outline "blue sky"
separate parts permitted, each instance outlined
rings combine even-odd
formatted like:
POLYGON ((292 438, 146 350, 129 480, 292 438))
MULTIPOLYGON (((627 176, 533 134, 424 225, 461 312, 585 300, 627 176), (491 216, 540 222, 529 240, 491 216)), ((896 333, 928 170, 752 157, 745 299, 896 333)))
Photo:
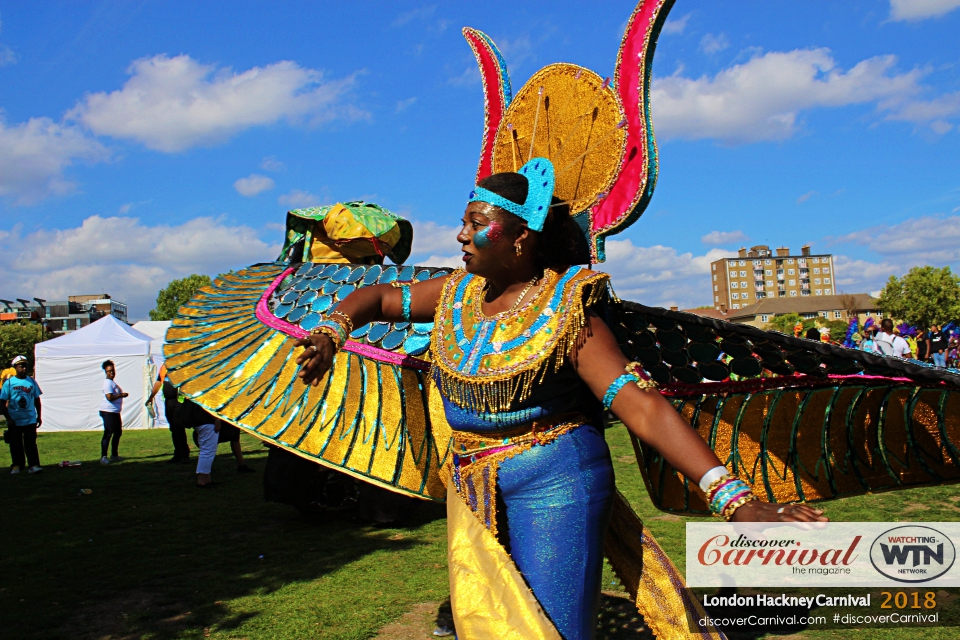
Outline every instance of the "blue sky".
MULTIPOLYGON (((632 1, 592 2, 377 3, 13 2, 0 8, 0 297, 60 297, 104 290, 129 303, 132 319, 145 317, 161 285, 194 271, 213 274, 277 256, 286 209, 364 197, 411 218, 416 226, 414 262, 445 264, 458 254, 454 227, 474 178, 483 119, 480 77, 459 28, 467 25, 487 32, 501 47, 516 91, 538 68, 555 61, 575 62, 609 76, 632 1)), ((829 2, 677 0, 658 47, 654 67, 653 118, 661 153, 660 179, 650 207, 637 224, 608 244, 608 269, 621 296, 649 304, 691 306, 710 303, 707 264, 745 244, 801 245, 836 254, 840 290, 877 292, 887 277, 919 264, 960 266, 960 26, 960 0, 888 0, 829 2)))

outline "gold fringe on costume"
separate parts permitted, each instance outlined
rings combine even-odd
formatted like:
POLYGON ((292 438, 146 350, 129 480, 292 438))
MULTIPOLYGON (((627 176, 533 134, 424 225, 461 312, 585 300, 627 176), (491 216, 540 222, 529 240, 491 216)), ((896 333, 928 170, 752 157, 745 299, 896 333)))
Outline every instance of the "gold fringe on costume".
POLYGON ((459 271, 451 275, 444 287, 436 316, 432 347, 434 362, 444 396, 459 406, 472 410, 497 413, 507 411, 512 403, 528 399, 535 383, 541 381, 551 366, 555 372, 565 363, 587 321, 587 310, 605 299, 613 298, 607 274, 574 266, 561 273, 545 270, 545 281, 537 295, 522 308, 488 317, 481 310, 485 279, 459 271), (493 351, 483 351, 490 344, 493 351))
POLYGON ((495 498, 499 465, 506 460, 529 450, 534 446, 550 444, 560 436, 586 423, 586 416, 559 416, 563 421, 551 420, 537 421, 514 431, 501 434, 497 438, 485 437, 471 432, 453 431, 452 440, 454 451, 460 461, 453 473, 457 492, 468 507, 492 534, 498 535, 495 498))

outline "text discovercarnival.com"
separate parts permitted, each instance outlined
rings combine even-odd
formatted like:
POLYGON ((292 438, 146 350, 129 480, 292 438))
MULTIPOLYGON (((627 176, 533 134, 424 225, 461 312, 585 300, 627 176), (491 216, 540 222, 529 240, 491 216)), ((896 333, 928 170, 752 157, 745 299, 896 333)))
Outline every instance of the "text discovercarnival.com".
POLYGON ((824 629, 854 627, 919 627, 960 625, 960 569, 955 563, 960 535, 960 522, 940 523, 688 523, 686 527, 686 563, 688 588, 704 610, 690 614, 690 626, 711 624, 727 631, 764 629, 786 633, 806 629, 824 629))

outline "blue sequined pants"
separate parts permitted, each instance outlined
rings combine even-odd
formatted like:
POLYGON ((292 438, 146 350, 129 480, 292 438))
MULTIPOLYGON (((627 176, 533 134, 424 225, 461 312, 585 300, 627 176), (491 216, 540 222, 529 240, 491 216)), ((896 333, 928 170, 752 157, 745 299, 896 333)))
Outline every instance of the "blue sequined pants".
POLYGON ((501 463, 498 474, 498 488, 505 507, 505 518, 498 513, 498 528, 507 537, 510 554, 541 605, 565 640, 582 640, 594 637, 600 593, 604 538, 608 524, 614 488, 614 476, 608 447, 601 432, 593 426, 584 425, 563 435, 548 445, 535 447, 501 463))

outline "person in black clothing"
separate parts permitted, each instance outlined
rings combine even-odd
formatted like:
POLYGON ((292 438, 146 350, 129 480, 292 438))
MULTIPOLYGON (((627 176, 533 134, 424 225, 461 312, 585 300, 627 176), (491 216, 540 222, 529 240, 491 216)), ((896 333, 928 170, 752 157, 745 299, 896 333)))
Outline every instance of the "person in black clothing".
POLYGON ((935 366, 942 368, 946 368, 946 358, 948 345, 948 341, 946 336, 939 325, 933 323, 927 336, 926 344, 929 354, 932 359, 935 366))
POLYGON ((164 363, 161 367, 151 393, 145 404, 150 406, 161 389, 163 393, 165 415, 168 423, 174 448, 174 454, 168 463, 189 463, 190 453, 186 432, 179 415, 180 411, 180 404, 177 400, 178 392, 176 388, 169 380, 167 376, 166 366, 164 363))
POLYGON ((814 327, 810 327, 805 334, 805 338, 809 340, 813 340, 819 342, 821 341, 821 335, 819 330, 814 327))

